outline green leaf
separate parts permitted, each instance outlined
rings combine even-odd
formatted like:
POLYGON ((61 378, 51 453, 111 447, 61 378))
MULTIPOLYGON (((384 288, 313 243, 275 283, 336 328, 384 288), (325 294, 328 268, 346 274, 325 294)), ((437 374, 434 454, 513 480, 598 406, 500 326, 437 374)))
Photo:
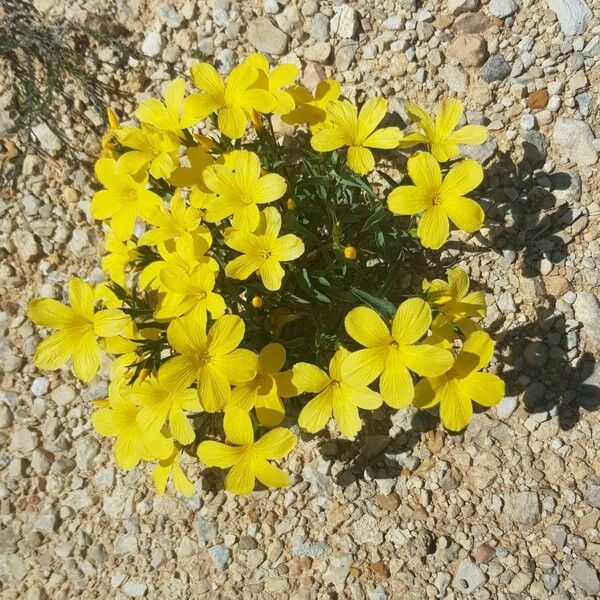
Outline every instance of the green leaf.
POLYGON ((352 287, 351 290, 356 297, 381 313, 390 317, 395 313, 396 309, 395 305, 386 299, 376 297, 356 287, 352 287))

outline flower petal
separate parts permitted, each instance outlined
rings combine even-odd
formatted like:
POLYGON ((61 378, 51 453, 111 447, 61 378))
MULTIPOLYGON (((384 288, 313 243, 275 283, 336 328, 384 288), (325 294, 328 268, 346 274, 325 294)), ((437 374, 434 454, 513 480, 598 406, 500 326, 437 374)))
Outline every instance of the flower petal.
POLYGON ((229 401, 231 390, 229 381, 221 369, 215 368, 211 363, 201 368, 198 373, 198 395, 206 412, 212 413, 217 412, 223 409, 229 401))
POLYGON ((264 485, 269 488, 282 488, 290 486, 290 476, 278 467, 269 463, 265 460, 256 459, 254 466, 256 478, 264 485))
POLYGON ((239 316, 233 315, 224 315, 216 320, 212 326, 208 334, 208 345, 212 356, 223 356, 233 351, 240 343, 244 337, 245 329, 245 325, 243 321, 239 316))
POLYGON ((361 175, 365 175, 373 170, 375 166, 375 160, 372 152, 366 148, 358 146, 352 146, 348 148, 347 162, 349 167, 355 172, 361 175))
POLYGON ((364 385, 368 385, 372 382, 382 373, 390 347, 388 346, 378 346, 370 348, 362 349, 351 353, 344 361, 342 365, 342 373, 345 381, 359 382, 364 385))
POLYGON ((503 397, 505 392, 505 385, 503 380, 495 374, 489 373, 473 372, 462 381, 461 385, 465 387, 470 398, 482 406, 489 407, 496 405, 503 397))
POLYGON ((97 336, 104 337, 112 337, 120 334, 131 321, 130 317, 118 309, 105 309, 97 312, 94 316, 94 331, 97 336))
POLYGON ((409 117, 423 130, 429 140, 433 139, 434 127, 434 122, 427 112, 422 108, 416 104, 409 102, 404 104, 404 108, 409 117))
POLYGON ((300 238, 293 234, 286 234, 279 238, 273 243, 272 252, 272 257, 279 261, 289 261, 294 260, 301 256, 304 252, 305 248, 304 244, 300 238))
POLYGON ((68 290, 69 303, 76 314, 92 322, 94 313, 94 294, 92 286, 88 283, 79 278, 75 277, 69 281, 68 290))
POLYGON ((485 143, 488 138, 488 132, 485 126, 469 124, 460 128, 450 135, 447 141, 457 144, 470 144, 477 145, 485 143))
POLYGON ((96 375, 100 367, 102 353, 95 336, 93 332, 89 331, 82 335, 79 339, 75 350, 73 354, 73 362, 72 369, 75 375, 81 380, 85 382, 90 382, 96 375))
POLYGON ((231 384, 237 385, 251 381, 256 376, 257 370, 257 355, 252 351, 245 349, 236 349, 224 356, 214 357, 211 362, 218 369, 225 375, 231 384))
POLYGON ((257 203, 267 203, 272 202, 282 197, 285 193, 287 189, 287 184, 284 178, 279 175, 273 173, 269 173, 261 177, 256 181, 253 182, 250 188, 250 193, 253 201, 257 203))
POLYGON ((367 347, 371 347, 387 345, 392 341, 388 327, 378 313, 372 309, 367 307, 361 306, 353 309, 346 315, 344 323, 348 335, 360 344, 367 347))
POLYGON ((297 438, 290 430, 282 427, 278 427, 266 433, 254 444, 254 451, 258 453, 263 458, 271 460, 278 460, 288 455, 297 443, 297 438))
POLYGON ((311 433, 316 433, 325 427, 332 414, 333 392, 329 386, 324 391, 320 393, 308 402, 302 409, 298 417, 298 423, 301 428, 311 433))
POLYGON ((300 393, 318 393, 328 386, 331 380, 325 372, 313 364, 303 362, 297 363, 293 366, 292 384, 297 388, 300 393))
POLYGON ((449 234, 449 223, 447 214, 444 208, 440 205, 436 205, 426 211, 420 220, 417 229, 417 233, 424 247, 432 249, 438 249, 447 241, 449 234))
POLYGON ((400 357, 398 352, 390 352, 386 362, 386 366, 381 376, 379 385, 381 395, 385 403, 389 406, 396 409, 402 408, 408 405, 412 402, 414 395, 414 389, 412 377, 400 357))
POLYGON ((438 193, 442 184, 442 174, 439 164, 432 154, 425 152, 418 152, 409 159, 407 163, 407 171, 414 185, 423 189, 430 198, 434 198, 438 193))
POLYGON ((451 294, 454 299, 459 300, 463 299, 467 295, 469 287, 469 278, 465 270, 460 267, 456 267, 448 270, 447 272, 449 289, 451 294))
POLYGON ((195 433, 194 428, 182 410, 178 407, 172 406, 169 416, 169 428, 173 439, 183 445, 191 444, 195 439, 195 433))
POLYGON ((254 442, 254 433, 251 419, 249 413, 237 407, 229 407, 225 412, 223 420, 223 426, 227 441, 235 445, 242 446, 251 446, 254 442))
POLYGON ((444 178, 439 191, 439 197, 441 201, 462 196, 470 192, 479 186, 482 181, 484 176, 483 169, 479 163, 472 159, 465 159, 452 166, 444 178))
POLYGON ((225 479, 225 488, 232 493, 239 495, 245 495, 250 493, 255 487, 255 481, 254 460, 251 455, 243 455, 241 459, 235 464, 232 467, 225 479))
POLYGON ((230 278, 241 280, 245 280, 251 275, 260 269, 265 260, 265 258, 245 254, 234 259, 225 266, 225 275, 230 278))
POLYGON ((473 233, 479 230, 483 224, 484 216, 484 211, 478 203, 466 197, 457 197, 444 202, 443 205, 450 219, 460 230, 473 233))
POLYGON ((237 139, 242 137, 245 133, 247 122, 246 115, 242 108, 238 106, 226 106, 219 109, 218 114, 218 128, 223 134, 232 139, 237 139))
POLYGON ((441 375, 450 369, 454 362, 454 356, 452 352, 438 346, 429 344, 418 344, 400 348, 403 361, 410 370, 422 376, 433 377, 441 375))
POLYGON ((367 147, 381 149, 392 149, 398 147, 401 136, 400 131, 398 127, 386 127, 377 130, 370 135, 364 140, 363 145, 367 147))
POLYGON ((208 467, 216 467, 224 469, 229 468, 239 460, 244 449, 243 447, 236 447, 213 441, 203 441, 198 445, 197 454, 199 459, 208 467))
POLYGON ((494 343, 489 335, 483 331, 475 331, 466 339, 457 359, 457 367, 461 374, 465 375, 473 370, 479 370, 488 364, 492 357, 494 352, 494 343))
POLYGON ((347 144, 347 140, 342 130, 337 128, 329 127, 321 130, 312 136, 311 141, 311 146, 315 151, 322 152, 327 152, 335 150, 347 144))
POLYGON ((422 298, 410 298, 400 304, 396 311, 392 325, 392 335, 396 342, 401 346, 409 345, 414 343, 423 337, 429 328, 432 320, 431 308, 422 298))
POLYGON ((193 354, 205 350, 207 343, 207 336, 205 330, 205 323, 191 315, 172 320, 167 329, 167 338, 170 345, 175 351, 181 354, 193 354))
POLYGON ((268 291, 275 291, 280 289, 285 272, 278 261, 272 257, 265 259, 259 268, 259 273, 264 286, 268 291))
POLYGON ((259 354, 258 363, 258 373, 273 375, 282 369, 285 363, 286 357, 286 351, 284 346, 278 343, 270 343, 263 347, 259 354))
POLYGON ((436 115, 435 124, 436 137, 439 139, 447 139, 457 126, 464 112, 464 108, 462 104, 459 100, 452 98, 446 98, 443 102, 436 115))
POLYGON ((460 431, 466 427, 471 420, 473 412, 471 400, 462 388, 455 380, 450 380, 447 384, 443 385, 436 389, 436 394, 440 399, 440 419, 444 427, 452 431, 460 431))
POLYGON ((440 398, 436 396, 434 388, 431 381, 427 378, 423 378, 416 383, 414 390, 414 394, 413 405, 420 409, 429 409, 439 403, 440 398))
POLYGON ((362 427, 362 422, 359 415, 358 407, 350 401, 350 394, 348 389, 345 394, 343 390, 336 390, 333 394, 332 410, 334 419, 339 430, 343 435, 349 438, 354 438, 362 427))
POLYGON ((225 89, 225 83, 214 67, 214 66, 208 63, 200 63, 192 66, 191 71, 192 80, 197 88, 213 96, 218 96, 223 94, 225 89))
POLYGON ((388 102, 384 99, 380 97, 370 97, 362 106, 358 115, 358 121, 357 142, 362 144, 372 133, 383 119, 387 110, 388 102))
POLYGON ((57 329, 61 329, 75 326, 82 322, 73 309, 54 299, 50 298, 33 299, 29 304, 28 309, 28 318, 35 323, 42 326, 57 329))
POLYGON ((395 214, 404 215, 412 215, 420 213, 430 209, 433 205, 432 199, 427 189, 413 185, 400 186, 392 190, 389 195, 387 201, 389 210, 395 214))

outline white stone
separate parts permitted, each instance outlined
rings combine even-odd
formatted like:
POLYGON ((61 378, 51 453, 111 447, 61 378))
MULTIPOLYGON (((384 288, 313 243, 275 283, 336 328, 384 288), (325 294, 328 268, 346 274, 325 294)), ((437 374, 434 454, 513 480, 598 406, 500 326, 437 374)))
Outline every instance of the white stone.
POLYGON ((598 151, 593 147, 594 135, 589 125, 585 122, 574 118, 562 117, 557 120, 554 130, 553 141, 563 159, 574 163, 581 167, 594 165, 598 159, 598 151))
POLYGON ((555 12, 559 21, 561 29, 566 36, 574 36, 584 33, 592 16, 592 12, 584 0, 547 0, 548 7, 555 12))
POLYGON ((161 35, 158 32, 152 31, 148 32, 142 44, 142 52, 147 56, 152 57, 156 56, 161 52, 163 44, 163 40, 161 35))

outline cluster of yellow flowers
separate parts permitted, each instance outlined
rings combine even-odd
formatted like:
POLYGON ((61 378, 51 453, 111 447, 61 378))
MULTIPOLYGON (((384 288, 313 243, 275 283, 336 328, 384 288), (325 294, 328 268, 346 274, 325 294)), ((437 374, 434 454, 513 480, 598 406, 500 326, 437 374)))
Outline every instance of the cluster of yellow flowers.
MULTIPOLYGON (((190 71, 197 92, 186 96, 184 79, 178 78, 166 85, 163 99, 144 100, 135 113, 139 124, 123 126, 109 110, 110 128, 102 143, 103 155, 96 163, 95 174, 102 187, 92 198, 92 215, 106 224, 105 249, 101 265, 110 280, 93 287, 77 277, 69 281, 68 306, 48 297, 31 301, 28 317, 37 324, 57 330, 38 345, 34 363, 42 369, 57 369, 72 359, 73 374, 87 383, 97 375, 104 352, 112 357, 108 399, 97 400, 92 425, 102 435, 116 438, 113 455, 122 469, 131 469, 143 460, 155 463, 152 476, 158 491, 163 494, 170 476, 177 491, 190 495, 196 490, 182 469, 181 456, 195 454, 205 466, 229 469, 224 486, 236 494, 252 492, 256 479, 269 488, 289 485, 289 476, 271 462, 285 457, 296 444, 296 436, 282 424, 288 398, 305 398, 297 420, 300 428, 315 434, 333 418, 342 435, 354 438, 362 426, 359 409, 374 410, 384 403, 393 408, 438 406, 442 423, 453 432, 465 428, 473 414, 472 401, 485 407, 497 403, 505 392, 500 378, 481 371, 491 359, 494 344, 476 321, 485 315, 484 294, 470 291, 468 276, 460 267, 448 270, 448 280, 424 281, 421 295, 402 301, 389 325, 374 309, 361 305, 349 311, 344 322, 348 349, 339 343, 326 371, 306 361, 286 367, 286 347, 273 340, 257 352, 241 347, 247 328, 239 314, 241 304, 260 310, 263 296, 247 297, 246 289, 231 281, 257 277, 267 294, 281 289, 286 270, 282 264, 300 260, 306 250, 303 240, 293 233, 282 233, 282 213, 295 207, 294 198, 286 198, 288 183, 279 173, 266 173, 251 141, 243 146, 240 139, 264 128, 265 115, 278 114, 284 122, 308 128, 312 150, 323 154, 346 147, 347 167, 362 176, 376 168, 372 149, 388 150, 424 144, 428 149, 409 158, 407 168, 412 184, 393 188, 386 201, 392 214, 420 216, 417 233, 424 247, 440 248, 449 236, 449 222, 470 233, 482 225, 483 213, 477 202, 464 196, 480 184, 484 172, 474 160, 456 161, 443 177, 440 163, 457 158, 460 144, 483 143, 487 135, 485 128, 471 124, 455 130, 464 110, 457 100, 445 100, 434 120, 417 105, 405 105, 417 131, 403 134, 398 127, 377 128, 386 115, 387 101, 376 97, 368 99, 360 109, 341 97, 341 86, 334 80, 321 81, 314 92, 294 83, 300 73, 296 65, 284 64, 271 68, 263 55, 253 55, 233 69, 225 81, 209 63, 196 64, 190 71), (224 443, 213 439, 214 414, 223 413, 224 443), (222 260, 226 249, 238 253, 230 260, 222 260), (264 433, 255 440, 255 426, 264 433)), ((356 259, 356 248, 346 248, 343 255, 348 260, 356 259)))

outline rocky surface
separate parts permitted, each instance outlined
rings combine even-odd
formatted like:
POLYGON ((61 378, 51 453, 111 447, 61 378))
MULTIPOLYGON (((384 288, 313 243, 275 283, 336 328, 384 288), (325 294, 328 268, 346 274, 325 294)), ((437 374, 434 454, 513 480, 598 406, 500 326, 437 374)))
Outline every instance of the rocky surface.
MULTIPOLYGON (((324 75, 339 78, 348 97, 377 92, 389 98, 391 111, 401 116, 406 99, 430 106, 449 94, 466 103, 466 121, 489 126, 491 140, 468 153, 486 162, 487 176, 481 190, 487 218, 483 231, 443 252, 449 265, 457 258, 487 295, 490 307, 486 323, 498 341, 496 368, 507 380, 507 396, 498 407, 477 415, 463 435, 447 435, 426 414, 376 412, 359 439, 352 443, 327 436, 304 440, 285 466, 295 475, 291 489, 236 498, 221 491, 218 477, 202 472, 191 458, 186 466, 199 491, 190 499, 156 495, 145 472, 116 470, 110 456, 110 443, 91 432, 90 401, 105 394, 106 378, 86 389, 65 372, 39 373, 30 363, 39 336, 24 315, 32 296, 63 296, 65 281, 74 275, 100 280, 101 237, 88 212, 93 183, 88 165, 75 162, 64 154, 66 138, 93 156, 100 142, 67 110, 33 130, 50 157, 26 154, 16 185, 0 195, 0 360, 0 589, 5 599, 132 598, 465 598, 586 598, 599 594, 599 386, 600 195, 599 188, 600 7, 592 0, 358 0, 256 0, 252 2, 172 0, 120 0, 115 2, 35 0, 46 16, 82 22, 101 13, 124 28, 142 57, 130 63, 133 75, 120 83, 128 93, 113 105, 119 116, 131 114, 134 103, 195 61, 195 50, 210 58, 224 74, 254 49, 272 53, 277 59, 302 65, 307 86, 324 75)), ((0 65, 0 130, 12 121, 11 82, 0 65)), ((97 76, 110 83, 116 73, 109 48, 97 76)))

